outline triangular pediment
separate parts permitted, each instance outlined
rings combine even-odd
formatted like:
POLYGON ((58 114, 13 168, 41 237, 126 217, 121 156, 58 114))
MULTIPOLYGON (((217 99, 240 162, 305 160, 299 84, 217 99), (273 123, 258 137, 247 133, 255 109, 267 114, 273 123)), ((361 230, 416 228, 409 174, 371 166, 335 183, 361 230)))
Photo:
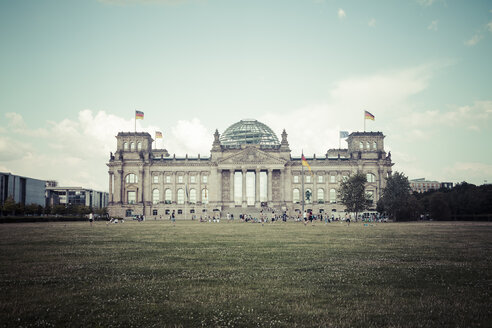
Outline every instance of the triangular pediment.
POLYGON ((218 161, 218 164, 254 164, 258 165, 265 164, 285 165, 287 161, 274 155, 273 155, 261 150, 254 146, 250 146, 234 154, 225 157, 218 161))

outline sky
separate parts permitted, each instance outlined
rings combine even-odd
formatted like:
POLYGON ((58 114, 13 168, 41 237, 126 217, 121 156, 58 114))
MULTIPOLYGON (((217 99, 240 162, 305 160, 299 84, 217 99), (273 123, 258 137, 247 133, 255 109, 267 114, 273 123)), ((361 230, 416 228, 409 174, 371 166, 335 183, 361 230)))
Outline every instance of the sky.
POLYGON ((328 149, 339 147, 339 131, 364 131, 381 131, 385 136, 385 150, 391 152, 395 171, 403 172, 409 179, 422 178, 444 182, 467 182, 479 185, 492 182, 492 1, 414 0, 399 1, 271 0, 140 0, 14 1, 0 0, 0 171, 45 180, 57 180, 60 185, 108 190, 108 163, 110 152, 115 152, 117 132, 135 130, 135 109, 145 112, 144 120, 137 120, 136 131, 162 131, 163 139, 157 140, 156 148, 166 148, 170 154, 207 157, 210 153, 215 129, 221 133, 238 120, 253 118, 270 126, 280 139, 281 130, 286 129, 293 156, 324 156, 328 149), (364 122, 364 110, 371 112, 376 120, 364 122))

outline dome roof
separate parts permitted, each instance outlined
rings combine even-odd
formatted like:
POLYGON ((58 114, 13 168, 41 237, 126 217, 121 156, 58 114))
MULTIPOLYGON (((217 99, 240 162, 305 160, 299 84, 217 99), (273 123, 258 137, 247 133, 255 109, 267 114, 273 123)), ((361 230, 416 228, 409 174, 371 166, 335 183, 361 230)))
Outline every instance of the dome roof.
POLYGON ((242 120, 234 124, 227 128, 220 138, 220 141, 223 146, 239 147, 244 144, 259 144, 262 146, 275 147, 280 145, 276 135, 268 126, 256 120, 248 119, 246 120, 242 120))

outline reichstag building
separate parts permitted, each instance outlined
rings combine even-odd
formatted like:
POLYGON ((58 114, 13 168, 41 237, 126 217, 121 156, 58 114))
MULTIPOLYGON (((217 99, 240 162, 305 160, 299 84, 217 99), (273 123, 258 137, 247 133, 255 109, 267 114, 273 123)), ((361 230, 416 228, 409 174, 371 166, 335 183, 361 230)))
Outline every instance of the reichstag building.
POLYGON ((300 156, 293 157, 290 150, 286 130, 281 134, 281 141, 268 126, 256 120, 242 120, 228 127, 221 136, 216 129, 209 157, 181 157, 171 156, 166 149, 152 149, 152 136, 145 132, 121 132, 116 136, 117 142, 116 152, 110 156, 109 165, 109 202, 108 209, 111 216, 144 215, 148 218, 166 218, 174 211, 177 218, 187 218, 218 215, 246 213, 258 213, 263 209, 293 216, 302 209, 302 197, 306 208, 314 213, 328 213, 338 215, 345 210, 339 200, 338 191, 341 181, 354 172, 361 171, 367 175, 366 192, 372 195, 374 208, 385 186, 385 178, 391 174, 392 163, 390 155, 384 151, 384 135, 380 132, 353 132, 347 137, 348 149, 329 149, 324 156, 306 157, 311 169, 302 166, 300 156))

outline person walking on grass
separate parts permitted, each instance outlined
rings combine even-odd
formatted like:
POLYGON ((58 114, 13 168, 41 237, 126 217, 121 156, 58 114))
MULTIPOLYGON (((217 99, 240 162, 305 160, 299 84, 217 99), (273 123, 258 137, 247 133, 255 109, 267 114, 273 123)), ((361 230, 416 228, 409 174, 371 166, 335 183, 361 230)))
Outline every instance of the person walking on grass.
POLYGON ((173 210, 171 216, 171 220, 173 224, 174 226, 175 224, 175 219, 176 221, 175 216, 175 210, 173 210))
POLYGON ((94 216, 93 212, 92 211, 89 215, 89 220, 91 228, 93 226, 94 216))

